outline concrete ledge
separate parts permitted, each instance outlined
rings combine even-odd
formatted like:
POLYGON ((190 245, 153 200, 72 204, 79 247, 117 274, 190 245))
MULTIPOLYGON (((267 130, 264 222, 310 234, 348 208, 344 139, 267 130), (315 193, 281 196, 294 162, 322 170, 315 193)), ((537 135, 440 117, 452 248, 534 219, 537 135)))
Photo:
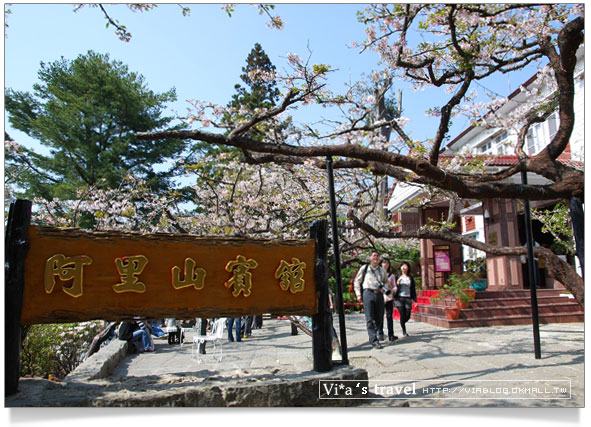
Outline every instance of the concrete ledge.
POLYGON ((83 382, 93 380, 108 378, 112 373, 122 359, 126 356, 128 348, 128 342, 114 339, 96 353, 91 356, 81 364, 64 379, 65 382, 83 382))
POLYGON ((354 406, 368 403, 368 400, 335 400, 319 398, 320 380, 353 380, 363 382, 368 382, 367 370, 343 366, 324 373, 309 371, 297 374, 293 373, 269 372, 269 370, 245 371, 223 376, 219 373, 206 370, 187 374, 182 374, 140 377, 129 377, 119 381, 100 380, 83 382, 56 383, 48 380, 33 378, 21 378, 18 393, 5 398, 5 407, 24 407, 28 406, 43 407, 228 407, 267 407, 354 406))

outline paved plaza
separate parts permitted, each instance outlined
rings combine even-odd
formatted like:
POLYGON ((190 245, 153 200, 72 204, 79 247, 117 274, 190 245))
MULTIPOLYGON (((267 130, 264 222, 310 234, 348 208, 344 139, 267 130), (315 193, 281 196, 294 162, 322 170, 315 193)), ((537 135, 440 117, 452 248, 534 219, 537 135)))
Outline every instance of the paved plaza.
MULTIPOLYGON (((403 337, 395 321, 395 331, 400 339, 378 351, 369 345, 363 315, 346 315, 348 354, 351 367, 367 369, 370 393, 379 394, 381 398, 357 402, 362 405, 375 406, 396 406, 406 402, 413 407, 584 407, 584 323, 550 324, 540 325, 541 359, 534 358, 533 330, 531 325, 447 329, 412 321, 406 326, 410 337, 403 337)), ((166 339, 156 339, 156 352, 127 356, 115 370, 111 379, 174 374, 247 377, 264 371, 269 375, 294 375, 311 372, 313 366, 311 337, 302 333, 292 337, 289 321, 266 318, 262 329, 253 330, 253 336, 240 342, 229 342, 225 339, 221 349, 222 360, 218 363, 219 347, 214 350, 209 344, 205 357, 194 353, 191 343, 194 331, 187 331, 185 345, 168 345, 166 339)), ((342 394, 331 398, 348 398, 342 394)))

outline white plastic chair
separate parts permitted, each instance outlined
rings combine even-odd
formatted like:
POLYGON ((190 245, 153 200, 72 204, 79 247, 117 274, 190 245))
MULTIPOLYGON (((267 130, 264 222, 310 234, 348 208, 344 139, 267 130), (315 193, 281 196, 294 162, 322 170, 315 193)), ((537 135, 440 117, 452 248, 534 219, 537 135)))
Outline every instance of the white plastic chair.
MULTIPOLYGON (((224 339, 224 334, 226 327, 226 318, 219 318, 214 321, 211 330, 211 332, 205 335, 196 335, 193 337, 192 354, 192 358, 197 356, 199 344, 207 342, 211 342, 213 345, 214 352, 216 348, 219 344, 219 354, 216 358, 218 362, 221 362, 223 355, 223 351, 222 347, 224 339)), ((198 362, 201 363, 203 359, 198 359, 198 362)))

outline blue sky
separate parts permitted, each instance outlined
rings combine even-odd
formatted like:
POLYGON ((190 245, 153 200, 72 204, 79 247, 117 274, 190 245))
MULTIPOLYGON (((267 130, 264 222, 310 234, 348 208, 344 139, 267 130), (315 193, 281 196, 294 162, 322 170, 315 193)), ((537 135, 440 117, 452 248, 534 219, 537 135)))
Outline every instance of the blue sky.
MULTIPOLYGON (((109 6, 107 10, 130 30, 133 36, 130 42, 122 42, 107 28, 100 9, 85 7, 74 14, 72 5, 48 4, 11 4, 5 45, 5 86, 17 90, 30 90, 37 77, 40 61, 50 62, 62 57, 72 59, 91 50, 101 53, 109 53, 111 58, 127 64, 130 70, 141 73, 152 90, 160 92, 176 87, 179 101, 171 106, 183 115, 186 111, 186 100, 190 98, 226 104, 235 92, 234 85, 241 82, 239 77, 246 58, 255 43, 259 42, 279 70, 286 69, 286 53, 296 53, 303 57, 308 56, 308 46, 312 53, 312 62, 330 64, 340 70, 330 78, 339 84, 346 80, 354 80, 364 71, 369 72, 378 59, 375 54, 360 55, 357 50, 348 47, 348 43, 364 38, 363 28, 355 19, 356 6, 350 5, 278 5, 277 11, 287 23, 282 31, 266 27, 267 17, 259 15, 257 8, 240 4, 231 18, 221 9, 219 4, 191 5, 191 16, 183 17, 177 4, 163 4, 151 12, 133 13, 123 5, 109 6)), ((14 139, 19 133, 8 128, 14 139)))
MULTIPOLYGON (((111 59, 119 60, 144 76, 149 87, 158 93, 176 87, 179 102, 169 106, 181 115, 186 113, 186 100, 191 98, 225 105, 230 100, 247 56, 256 42, 260 43, 278 70, 287 69, 286 53, 297 53, 304 59, 312 51, 311 62, 329 64, 338 71, 330 75, 331 89, 341 89, 344 82, 357 80, 363 72, 368 74, 379 66, 377 55, 371 52, 360 53, 349 44, 365 39, 364 26, 357 22, 355 13, 362 6, 354 4, 278 4, 275 11, 286 22, 283 31, 266 27, 267 17, 259 15, 258 10, 250 5, 238 5, 231 19, 221 8, 221 4, 191 4, 191 15, 184 18, 177 4, 162 4, 151 12, 133 12, 123 5, 107 5, 108 12, 126 26, 133 36, 130 42, 121 41, 107 28, 101 10, 86 6, 74 14, 72 4, 10 4, 11 14, 7 16, 8 27, 5 42, 5 87, 29 92, 36 81, 40 62, 51 62, 63 57, 72 59, 90 50, 110 54, 111 59)), ((419 139, 433 136, 437 121, 425 118, 424 109, 443 103, 444 92, 414 92, 403 90, 403 114, 411 118, 410 134, 419 139)), ((323 111, 319 108, 304 107, 296 116, 296 120, 316 120, 323 111)), ((528 72, 510 87, 507 81, 500 82, 496 88, 501 93, 507 94, 533 73, 528 72)), ((23 134, 11 129, 5 116, 5 125, 10 135, 20 143, 31 146, 32 141, 23 134)), ((465 119, 457 119, 452 130, 452 138, 469 124, 465 119)))

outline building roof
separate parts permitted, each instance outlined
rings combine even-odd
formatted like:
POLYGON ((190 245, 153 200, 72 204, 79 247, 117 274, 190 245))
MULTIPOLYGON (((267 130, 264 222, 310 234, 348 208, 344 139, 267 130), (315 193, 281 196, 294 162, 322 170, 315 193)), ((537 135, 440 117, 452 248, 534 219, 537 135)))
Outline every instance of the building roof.
MULTIPOLYGON (((504 108, 511 108, 511 101, 513 100, 523 93, 522 89, 523 87, 528 88, 535 83, 539 75, 539 72, 537 72, 520 85, 520 87, 515 90, 510 94, 506 97, 507 102, 502 105, 498 107, 498 111, 504 108)), ((476 125, 471 125, 465 129, 446 145, 442 150, 450 149, 465 136, 473 130, 481 128, 476 125)), ((579 47, 577 54, 577 60, 583 58, 585 52, 584 47, 579 47)), ((489 111, 482 117, 484 118, 494 113, 489 111)), ((578 72, 584 72, 584 63, 582 69, 578 72)))
MULTIPOLYGON (((476 157, 484 159, 484 164, 487 166, 494 167, 511 166, 519 163, 519 158, 515 155, 482 155, 478 156, 467 156, 465 157, 468 161, 476 157)), ((568 166, 579 169, 584 168, 584 162, 563 158, 558 158, 558 161, 566 166, 568 166)), ((452 159, 458 156, 446 155, 440 155, 439 158, 441 160, 448 159, 452 159)))
MULTIPOLYGON (((395 181, 391 188, 388 200, 386 204, 389 212, 394 212, 400 209, 410 200, 422 193, 422 186, 418 184, 413 184, 402 181, 395 181)), ((515 155, 483 155, 478 158, 484 158, 484 165, 490 167, 508 167, 519 163, 519 158, 515 155)), ((558 161, 563 164, 578 169, 584 169, 584 163, 580 161, 559 158, 558 161)), ((452 159, 457 156, 445 155, 440 155, 439 159, 452 159)), ((467 161, 477 156, 466 156, 467 161)))

